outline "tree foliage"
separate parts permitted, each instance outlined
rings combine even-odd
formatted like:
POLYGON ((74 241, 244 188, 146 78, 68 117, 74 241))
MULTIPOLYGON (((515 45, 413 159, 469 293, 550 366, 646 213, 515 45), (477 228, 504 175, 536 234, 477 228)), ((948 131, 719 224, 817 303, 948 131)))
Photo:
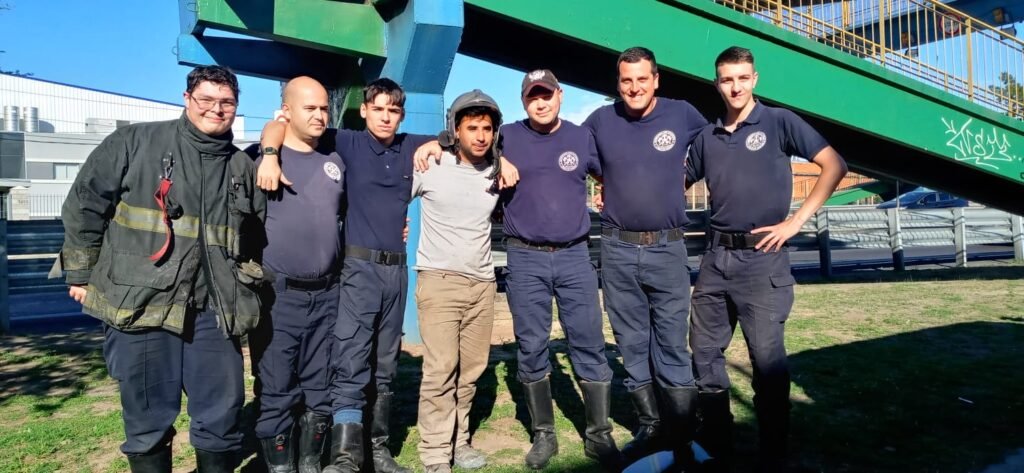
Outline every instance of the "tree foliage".
POLYGON ((1007 114, 1016 118, 1024 118, 1024 84, 1020 83, 1013 75, 1007 72, 1002 72, 999 76, 999 80, 1002 85, 990 85, 987 89, 997 96, 999 101, 1007 105, 1007 114))

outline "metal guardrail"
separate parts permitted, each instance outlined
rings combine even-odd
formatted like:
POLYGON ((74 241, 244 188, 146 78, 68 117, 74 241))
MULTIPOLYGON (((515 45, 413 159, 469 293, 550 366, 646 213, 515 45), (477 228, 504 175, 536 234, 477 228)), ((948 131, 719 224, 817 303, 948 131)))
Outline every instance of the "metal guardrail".
POLYGON ((1024 118, 1024 91, 1019 84, 1023 78, 1014 76, 1024 57, 1024 41, 1000 29, 935 0, 714 0, 724 5, 898 72, 1013 117, 1024 118))
MULTIPOLYGON (((831 251, 841 249, 891 248, 893 252, 895 266, 902 267, 902 248, 913 247, 956 245, 958 264, 966 265, 966 245, 1001 244, 1013 243, 1016 259, 1024 259, 1024 239, 1021 234, 1021 217, 993 209, 973 207, 935 210, 877 209, 870 207, 826 207, 803 227, 802 232, 789 241, 795 251, 819 251, 822 274, 831 274, 831 251)), ((29 220, 25 221, 7 221, 7 235, 0 235, 0 247, 4 246, 5 236, 7 256, 2 259, 8 264, 6 276, 12 294, 41 293, 65 289, 62 280, 47 280, 47 274, 63 242, 63 223, 59 220, 29 220)), ((696 255, 704 251, 708 211, 688 211, 687 246, 689 254, 696 255)), ((495 225, 492 231, 492 247, 496 267, 505 267, 504 236, 500 225, 495 225)), ((590 255, 594 261, 598 261, 600 252, 600 216, 592 212, 590 255)))
POLYGON ((790 240, 790 244, 800 250, 818 249, 819 253, 821 273, 827 276, 832 272, 832 249, 855 249, 888 248, 892 251, 894 267, 902 270, 904 265, 903 250, 908 247, 953 246, 956 250, 956 262, 958 266, 967 266, 967 245, 1013 244, 1015 259, 1024 259, 1024 246, 1021 217, 994 209, 971 207, 920 210, 867 208, 861 207, 822 208, 814 218, 807 222, 798 236, 790 240))

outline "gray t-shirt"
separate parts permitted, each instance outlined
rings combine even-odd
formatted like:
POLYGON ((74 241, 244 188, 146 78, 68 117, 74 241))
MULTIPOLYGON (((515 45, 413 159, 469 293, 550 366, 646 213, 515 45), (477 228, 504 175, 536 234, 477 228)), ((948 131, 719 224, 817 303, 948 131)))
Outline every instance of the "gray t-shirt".
POLYGON ((458 163, 456 157, 449 153, 443 153, 440 165, 432 165, 428 172, 415 172, 412 193, 413 197, 421 196, 421 233, 417 253, 416 270, 442 270, 454 272, 479 280, 493 281, 495 277, 491 252, 491 216, 498 199, 498 194, 491 191, 493 181, 486 178, 493 169, 489 164, 474 166, 465 161, 458 163))

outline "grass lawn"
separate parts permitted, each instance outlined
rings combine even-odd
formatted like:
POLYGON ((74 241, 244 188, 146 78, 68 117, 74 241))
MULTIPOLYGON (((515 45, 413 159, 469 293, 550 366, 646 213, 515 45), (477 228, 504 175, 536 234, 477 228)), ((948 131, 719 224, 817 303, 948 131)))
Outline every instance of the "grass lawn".
MULTIPOLYGON (((1024 444, 1024 264, 994 267, 853 274, 825 281, 804 281, 797 288, 796 304, 787 325, 787 344, 793 372, 793 463, 803 471, 844 472, 973 472, 1001 462, 1024 444)), ((98 330, 70 334, 4 335, 0 341, 0 472, 127 472, 127 464, 117 449, 123 437, 116 386, 106 373, 101 351, 102 337, 98 330)), ((511 340, 511 320, 503 301, 496 322, 490 369, 483 375, 471 417, 475 445, 488 453, 490 466, 480 472, 521 472, 524 452, 529 447, 528 416, 519 384, 515 380, 515 344, 511 340)), ((563 335, 556 329, 552 354, 558 365, 552 378, 561 453, 546 471, 557 472, 599 471, 582 453, 583 405, 571 374, 563 335)), ((392 446, 401 463, 419 468, 415 422, 421 359, 414 344, 402 355, 397 383, 392 446)), ((757 444, 752 412, 749 365, 741 336, 727 352, 733 381, 733 411, 736 416, 739 471, 748 471, 757 444)), ((612 416, 621 445, 636 422, 623 386, 621 359, 606 328, 610 361, 616 372, 612 416)), ((174 447, 176 471, 191 471, 195 464, 187 441, 188 417, 180 415, 174 447)), ((248 457, 241 471, 264 471, 254 456, 248 457)), ((252 424, 252 410, 246 409, 246 424, 252 424)), ((256 445, 250 440, 246 444, 251 453, 256 445)))

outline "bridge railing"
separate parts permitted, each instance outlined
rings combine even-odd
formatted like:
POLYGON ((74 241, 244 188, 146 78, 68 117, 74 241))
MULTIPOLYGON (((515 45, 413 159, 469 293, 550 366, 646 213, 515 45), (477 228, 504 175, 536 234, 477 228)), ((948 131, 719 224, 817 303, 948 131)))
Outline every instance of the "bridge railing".
POLYGON ((1024 56, 1024 42, 1009 32, 970 16, 952 7, 933 0, 714 0, 719 3, 859 57, 1013 117, 1024 118, 1024 90, 1021 86, 1024 56))

